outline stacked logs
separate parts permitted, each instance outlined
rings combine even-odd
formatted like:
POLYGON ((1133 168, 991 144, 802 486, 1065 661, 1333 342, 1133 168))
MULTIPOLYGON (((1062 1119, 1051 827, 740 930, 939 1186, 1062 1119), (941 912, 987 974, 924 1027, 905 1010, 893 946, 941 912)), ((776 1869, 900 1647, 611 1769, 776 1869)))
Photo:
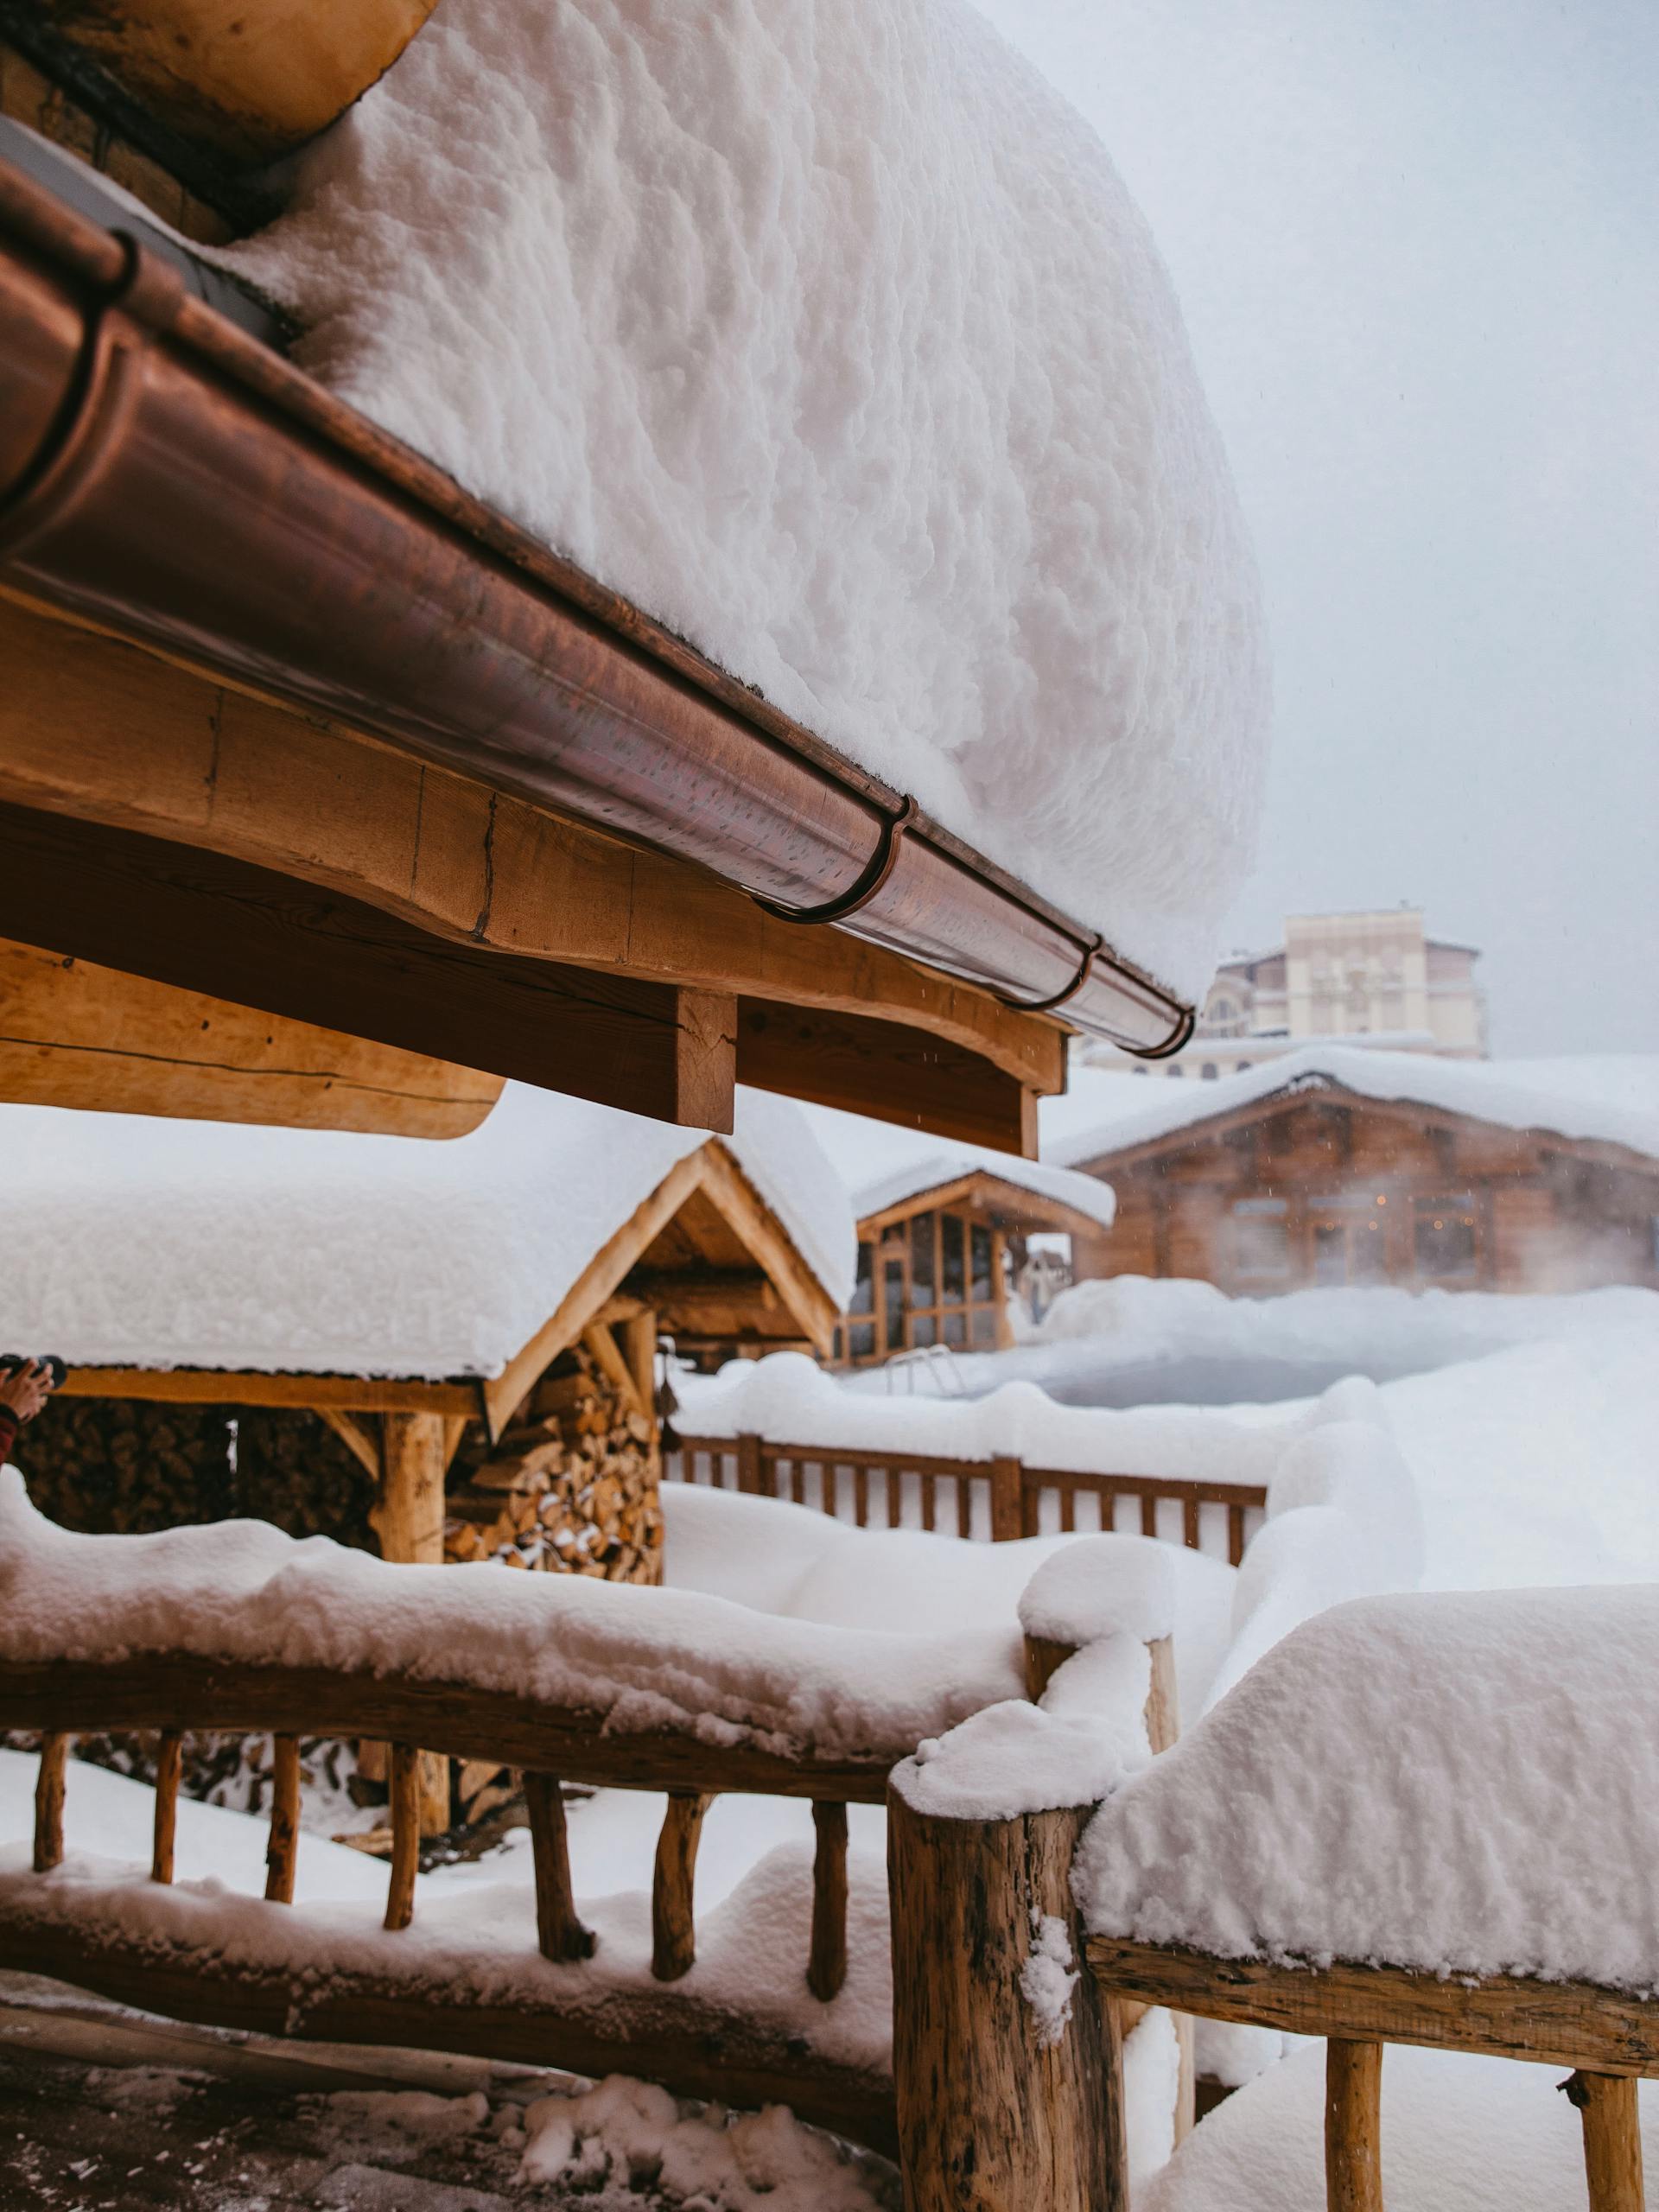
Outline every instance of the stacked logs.
POLYGON ((660 1581, 663 1531, 658 1491, 660 1465, 652 1423, 626 1400, 583 1345, 563 1354, 542 1378, 493 1446, 480 1425, 469 1429, 458 1448, 450 1476, 445 1533, 445 1558, 458 1561, 492 1559, 510 1567, 645 1583, 660 1581))
POLYGON ((55 1399, 20 1434, 12 1454, 37 1509, 61 1526, 86 1533, 145 1533, 187 1523, 224 1518, 239 1510, 236 1491, 234 1408, 118 1399, 55 1399))

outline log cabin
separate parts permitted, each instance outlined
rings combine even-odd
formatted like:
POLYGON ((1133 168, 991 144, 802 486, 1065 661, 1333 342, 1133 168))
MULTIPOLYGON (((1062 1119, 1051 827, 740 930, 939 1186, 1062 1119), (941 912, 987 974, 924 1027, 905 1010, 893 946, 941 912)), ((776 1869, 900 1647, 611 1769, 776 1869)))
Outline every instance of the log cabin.
POLYGON ((1639 1057, 1456 1064, 1403 1053, 1319 1046, 1211 1083, 1148 1086, 1125 1077, 1083 1074, 1047 1127, 1046 1154, 1058 1163, 1109 1181, 1118 1198, 1115 1227, 1085 1251, 1082 1272, 1199 1278, 1234 1295, 1259 1297, 1309 1287, 1393 1284, 1414 1289, 1556 1292, 1624 1283, 1659 1287, 1659 1063, 1639 1057))

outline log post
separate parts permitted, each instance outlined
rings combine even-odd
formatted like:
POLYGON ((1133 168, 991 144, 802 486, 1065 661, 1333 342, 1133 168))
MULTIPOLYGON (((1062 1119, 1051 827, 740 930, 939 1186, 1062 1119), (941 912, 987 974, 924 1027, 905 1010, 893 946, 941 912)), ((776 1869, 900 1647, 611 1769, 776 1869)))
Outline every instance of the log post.
POLYGON ((694 1884, 696 1861, 703 1818, 712 1798, 708 1794, 671 1792, 657 1850, 652 1887, 653 1975, 661 1981, 683 1978, 695 1961, 694 1884))
POLYGON ((1121 2037, 1116 2010, 1085 1969, 1071 1989, 1071 2018, 1052 2037, 1021 1986, 1038 1923, 1051 1916, 1062 1921, 1080 1964, 1083 1936, 1070 1886, 1072 1855, 1092 1806, 1044 1812, 1001 1822, 957 1821, 915 1812, 893 1785, 887 1791, 894 1996, 893 2063, 906 2212, 1128 2212, 1121 2037))
POLYGON ((1376 2042, 1358 2042, 1332 2037, 1326 2045, 1325 2151, 1327 2212, 1384 2212, 1380 2159, 1380 2097, 1382 2045, 1376 2042))
POLYGON ((807 1981, 811 1993, 822 2002, 834 1999, 844 1985, 847 1973, 848 1841, 848 1813, 845 1802, 816 1800, 812 1807, 816 1837, 812 1920, 807 1981))
POLYGON ((266 1859, 267 1865, 266 1900, 291 1904, 295 1889, 299 1831, 301 1777, 299 1742, 296 1737, 277 1734, 273 1740, 273 1789, 266 1859))
MULTIPOLYGON (((445 1416, 431 1413, 389 1413, 380 1417, 381 1470, 377 1497, 369 1515, 384 1559, 404 1563, 442 1564, 443 1557, 444 1476, 448 1454, 445 1416)), ((444 1833, 450 1824, 449 1760, 436 1754, 422 1754, 420 1770, 420 1834, 429 1835, 444 1833)))
POLYGON ((1643 2153, 1638 2111, 1638 2082, 1635 2077, 1604 2075, 1578 2070, 1561 2086, 1581 2114, 1589 2212, 1643 2212, 1644 2202, 1643 2153))
POLYGON ((1001 1456, 988 1461, 992 1540, 997 1541, 1018 1540, 1025 1535, 1023 1470, 1019 1459, 1001 1456))
POLYGON ((522 1776, 531 1835, 539 1946, 543 1956, 557 1961, 575 1961, 593 1955, 595 1936, 580 1922, 575 1905, 569 1859, 567 1825, 560 1783, 556 1777, 527 1771, 522 1776))
POLYGON ((170 1884, 174 1878, 177 1804, 181 1774, 182 1734, 178 1731, 163 1732, 158 1747, 155 1793, 151 1879, 158 1884, 170 1884))
POLYGON ((391 1745, 389 1770, 390 1802, 393 1840, 385 1927, 394 1931, 406 1929, 412 1922, 416 1875, 418 1868, 420 1821, 419 1751, 410 1745, 391 1745))
POLYGON ((1151 1641, 1147 1646, 1151 1658, 1151 1680, 1146 1709, 1146 1722, 1150 1749, 1155 1753, 1167 1750, 1177 1741, 1180 1731, 1173 1638, 1166 1637, 1151 1641))
POLYGON ((43 1872, 58 1866, 63 1859, 63 1811, 65 1794, 65 1770, 69 1742, 67 1734, 51 1732, 42 1735, 35 1795, 33 1859, 34 1872, 43 1872))

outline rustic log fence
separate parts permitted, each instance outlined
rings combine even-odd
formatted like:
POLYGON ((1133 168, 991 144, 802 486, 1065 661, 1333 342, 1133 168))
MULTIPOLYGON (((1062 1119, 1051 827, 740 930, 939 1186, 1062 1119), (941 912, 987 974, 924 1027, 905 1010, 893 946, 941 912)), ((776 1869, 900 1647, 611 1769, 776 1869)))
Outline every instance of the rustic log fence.
POLYGON ((921 1453, 780 1442, 745 1433, 730 1439, 682 1435, 664 1469, 671 1479, 798 1503, 861 1527, 913 1528, 1003 1541, 1047 1533, 1132 1533, 1162 1537, 1238 1564, 1266 1509, 1265 1485, 1221 1481, 1033 1467, 1011 1456, 974 1461, 921 1453))

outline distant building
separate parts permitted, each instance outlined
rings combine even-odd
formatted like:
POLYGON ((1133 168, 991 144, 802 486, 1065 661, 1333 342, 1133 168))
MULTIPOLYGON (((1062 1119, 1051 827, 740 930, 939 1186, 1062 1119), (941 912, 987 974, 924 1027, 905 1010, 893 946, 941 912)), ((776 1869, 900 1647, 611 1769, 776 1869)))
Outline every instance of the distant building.
POLYGON ((1088 1054, 1096 1064, 1134 1067, 1148 1074, 1215 1079, 1268 1061, 1300 1045, 1361 1039, 1368 1046, 1457 1058, 1484 1058, 1487 1050, 1484 998, 1474 978, 1476 949, 1427 935, 1422 910, 1403 906, 1396 909, 1289 916, 1283 945, 1258 954, 1236 956, 1221 963, 1188 1046, 1166 1061, 1136 1064, 1105 1047, 1088 1054))

